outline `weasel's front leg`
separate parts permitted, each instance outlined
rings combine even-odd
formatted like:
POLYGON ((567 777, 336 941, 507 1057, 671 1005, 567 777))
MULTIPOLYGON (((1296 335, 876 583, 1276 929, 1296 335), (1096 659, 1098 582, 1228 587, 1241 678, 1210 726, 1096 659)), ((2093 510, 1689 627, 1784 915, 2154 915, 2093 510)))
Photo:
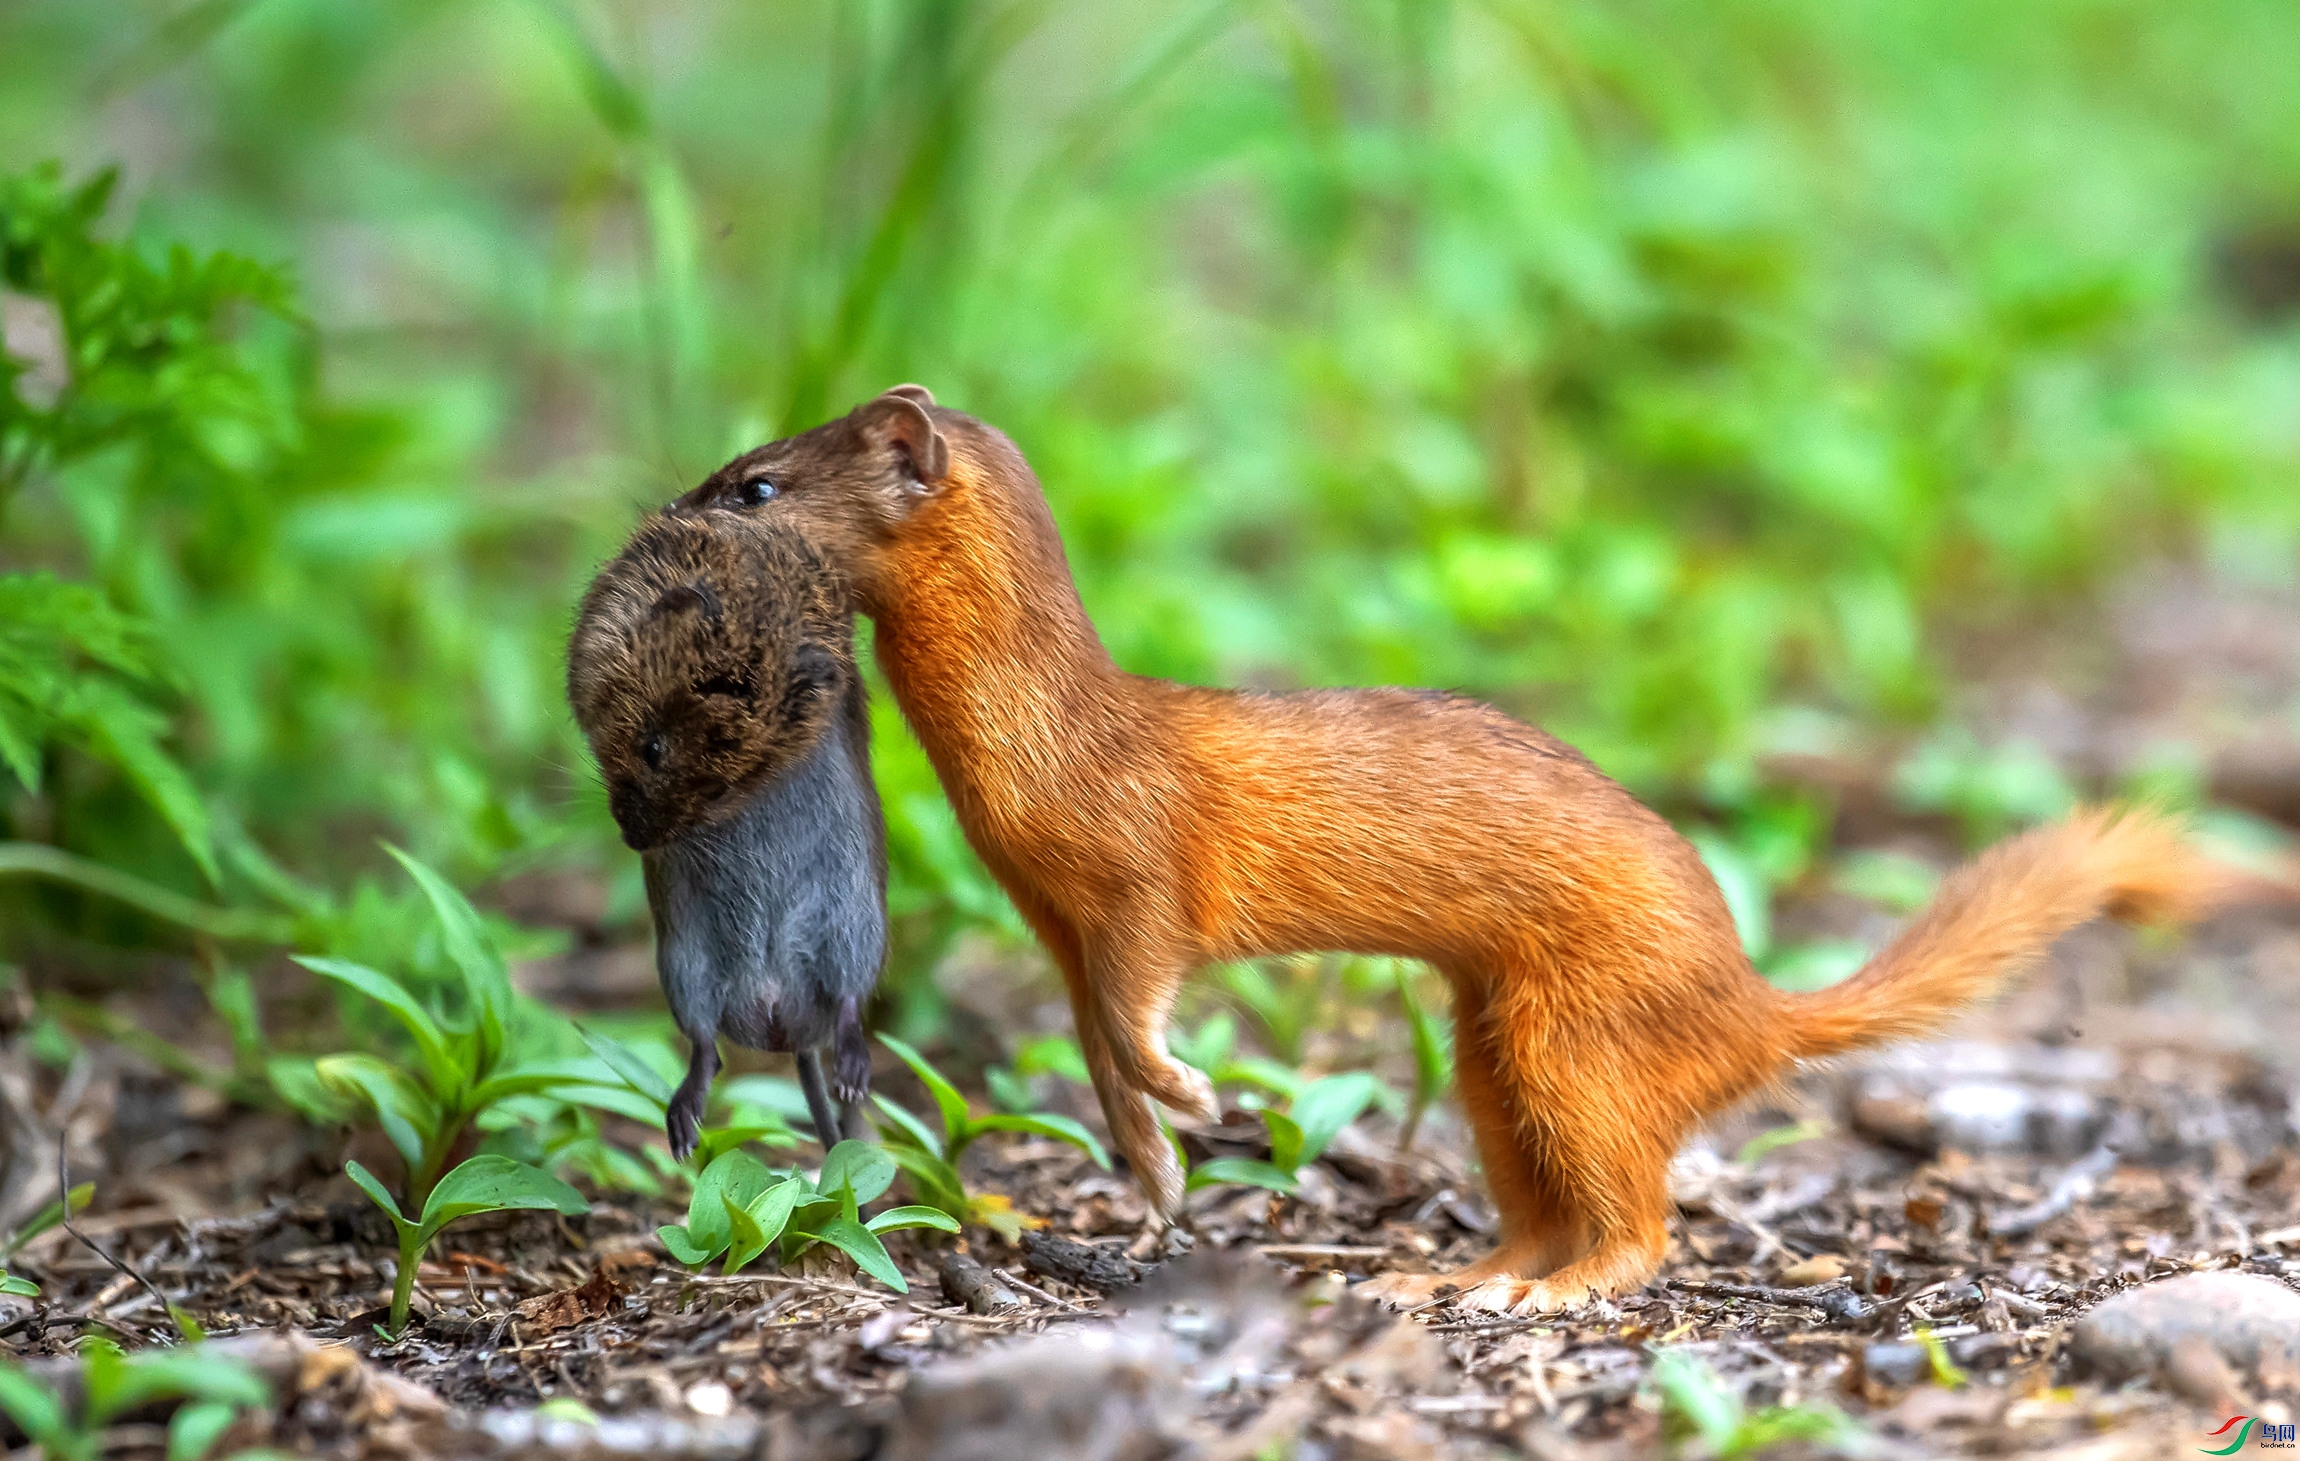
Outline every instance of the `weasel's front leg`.
POLYGON ((681 1160, 686 1159, 696 1147, 705 1114, 710 1089, 720 1064, 714 1033, 700 1038, 691 1037, 692 1053, 687 1073, 673 1095, 666 1112, 666 1129, 673 1155, 681 1160))

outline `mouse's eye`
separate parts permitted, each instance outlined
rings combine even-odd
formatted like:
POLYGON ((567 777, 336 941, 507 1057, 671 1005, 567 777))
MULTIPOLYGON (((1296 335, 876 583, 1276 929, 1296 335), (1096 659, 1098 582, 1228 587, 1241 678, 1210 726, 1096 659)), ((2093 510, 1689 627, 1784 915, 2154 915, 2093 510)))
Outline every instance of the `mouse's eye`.
POLYGON ((734 499, 740 506, 753 507, 761 505, 778 495, 779 488, 770 477, 760 473, 746 479, 735 488, 734 499))
POLYGON ((665 738, 658 733, 647 737, 640 744, 639 751, 641 757, 650 770, 659 770, 664 760, 667 748, 665 738))

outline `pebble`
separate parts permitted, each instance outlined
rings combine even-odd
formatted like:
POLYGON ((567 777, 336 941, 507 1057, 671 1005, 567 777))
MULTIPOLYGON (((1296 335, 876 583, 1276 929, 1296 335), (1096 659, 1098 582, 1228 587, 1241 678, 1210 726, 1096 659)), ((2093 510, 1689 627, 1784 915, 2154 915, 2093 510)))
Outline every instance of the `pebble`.
POLYGON ((1779 1282, 1784 1287, 1803 1287, 1832 1282, 1846 1275, 1850 1269, 1848 1261, 1842 1257, 1831 1254, 1822 1254, 1795 1263, 1782 1272, 1779 1282))
POLYGON ((2224 1271, 2185 1274, 2121 1293, 2095 1307, 2075 1324, 2070 1348, 2077 1358, 2113 1379, 2156 1374, 2169 1364, 2184 1341, 2202 1338, 2231 1366, 2243 1372, 2256 1368, 2264 1354, 2281 1350, 2300 1355, 2300 1293, 2274 1280, 2248 1274, 2224 1271))

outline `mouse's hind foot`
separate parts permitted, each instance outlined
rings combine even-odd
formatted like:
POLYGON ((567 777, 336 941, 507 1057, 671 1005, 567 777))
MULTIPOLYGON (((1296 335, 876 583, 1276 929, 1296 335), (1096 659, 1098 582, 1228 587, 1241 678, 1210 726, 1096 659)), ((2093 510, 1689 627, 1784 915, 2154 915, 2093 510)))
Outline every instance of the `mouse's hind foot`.
POLYGON ((832 1092, 844 1106, 859 1107, 866 1101, 870 1086, 872 1063, 867 1034, 862 1025, 858 1000, 851 996, 841 999, 834 1041, 831 1080, 832 1092))

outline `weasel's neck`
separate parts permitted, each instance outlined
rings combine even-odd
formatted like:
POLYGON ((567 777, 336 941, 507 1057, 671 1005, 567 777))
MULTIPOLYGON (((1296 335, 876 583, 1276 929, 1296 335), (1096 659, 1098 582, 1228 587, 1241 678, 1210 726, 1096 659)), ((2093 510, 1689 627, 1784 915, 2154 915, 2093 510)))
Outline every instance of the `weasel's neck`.
POLYGON ((910 539, 889 556, 871 611, 877 623, 876 655, 907 718, 947 787, 963 800, 994 765, 1053 767, 1085 739, 1093 721, 1111 715, 1119 704, 1107 691, 1119 675, 1078 598, 1057 531, 1035 483, 1007 481, 978 468, 912 523, 910 539))

